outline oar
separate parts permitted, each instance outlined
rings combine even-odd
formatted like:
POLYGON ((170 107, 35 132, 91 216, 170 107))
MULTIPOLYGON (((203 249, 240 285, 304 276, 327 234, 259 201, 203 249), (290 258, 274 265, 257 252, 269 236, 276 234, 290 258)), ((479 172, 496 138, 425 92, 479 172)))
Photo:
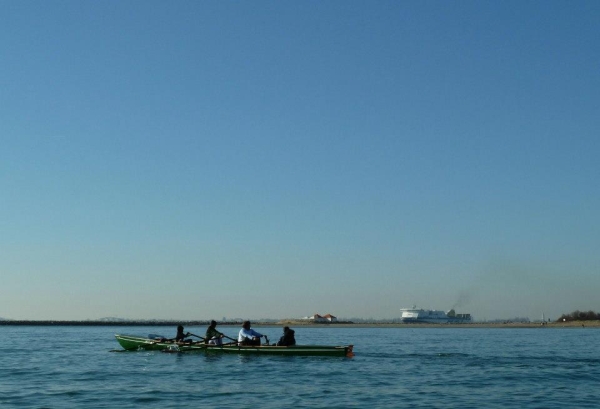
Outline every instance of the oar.
MULTIPOLYGON (((221 335, 225 338, 237 343, 238 342, 237 339, 232 338, 227 336, 226 335, 221 333, 221 335)), ((203 338, 196 335, 190 333, 191 336, 194 336, 199 338, 203 340, 206 340, 206 338, 203 338)))
POLYGON ((205 338, 191 333, 188 333, 188 335, 201 339, 203 341, 205 341, 205 338))
POLYGON ((154 334, 148 334, 148 338, 152 340, 152 344, 161 342, 170 343, 175 342, 175 338, 168 338, 162 335, 154 334))
POLYGON ((150 345, 151 344, 155 344, 161 342, 165 342, 169 341, 167 338, 161 335, 153 334, 148 334, 148 338, 151 339, 150 345))
POLYGON ((223 334, 223 337, 228 339, 234 342, 238 342, 238 340, 227 336, 223 334))

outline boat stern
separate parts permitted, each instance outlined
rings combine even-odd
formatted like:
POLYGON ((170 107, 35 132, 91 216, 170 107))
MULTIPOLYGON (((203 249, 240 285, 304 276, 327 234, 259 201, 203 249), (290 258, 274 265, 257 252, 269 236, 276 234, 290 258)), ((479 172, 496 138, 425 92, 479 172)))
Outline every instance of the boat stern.
POLYGON ((346 352, 345 356, 348 357, 353 357, 356 355, 353 352, 353 345, 348 345, 346 348, 346 352))

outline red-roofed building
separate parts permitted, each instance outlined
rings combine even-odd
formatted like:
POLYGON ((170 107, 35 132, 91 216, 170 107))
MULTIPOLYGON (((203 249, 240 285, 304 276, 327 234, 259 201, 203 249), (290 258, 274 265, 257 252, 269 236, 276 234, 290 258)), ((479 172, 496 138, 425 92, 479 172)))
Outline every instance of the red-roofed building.
POLYGON ((316 322, 325 322, 328 320, 322 316, 318 314, 314 314, 314 315, 307 317, 308 319, 313 321, 316 322))

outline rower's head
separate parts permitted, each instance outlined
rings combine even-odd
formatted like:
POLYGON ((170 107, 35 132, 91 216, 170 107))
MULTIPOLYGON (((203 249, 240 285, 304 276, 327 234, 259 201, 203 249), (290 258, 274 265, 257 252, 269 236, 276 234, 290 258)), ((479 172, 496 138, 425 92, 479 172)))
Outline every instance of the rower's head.
POLYGON ((244 321, 242 327, 246 329, 248 329, 252 326, 251 325, 250 321, 244 321))
POLYGON ((178 325, 177 330, 181 332, 185 329, 184 328, 182 325, 178 325))
POLYGON ((210 325, 210 327, 214 327, 212 328, 216 327, 217 323, 215 320, 211 320, 210 325))

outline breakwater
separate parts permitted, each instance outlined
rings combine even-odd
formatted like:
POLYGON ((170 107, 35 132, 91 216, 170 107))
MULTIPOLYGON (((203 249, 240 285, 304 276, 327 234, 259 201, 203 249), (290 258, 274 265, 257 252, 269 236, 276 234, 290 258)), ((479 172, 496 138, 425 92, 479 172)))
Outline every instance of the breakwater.
MULTIPOLYGON (((188 326, 198 326, 209 325, 210 321, 206 320, 198 321, 199 320, 189 321, 162 320, 152 321, 106 321, 82 320, 84 321, 62 320, 8 320, 4 321, 0 321, 0 326, 5 325, 16 326, 20 325, 25 326, 86 326, 175 326, 179 325, 188 326)), ((223 322, 219 325, 235 325, 239 322, 223 322)))
MULTIPOLYGON (((20 325, 27 326, 124 326, 172 326, 183 325, 184 327, 193 326, 208 326, 211 320, 113 320, 115 321, 107 320, 0 320, 0 326, 16 326, 20 325)), ((273 320, 251 320, 253 325, 281 325, 285 324, 302 325, 313 325, 318 326, 354 324, 348 321, 333 322, 335 323, 325 322, 321 323, 284 320, 279 321, 273 320)), ((240 326, 244 320, 232 320, 230 321, 219 321, 219 326, 240 326)))

